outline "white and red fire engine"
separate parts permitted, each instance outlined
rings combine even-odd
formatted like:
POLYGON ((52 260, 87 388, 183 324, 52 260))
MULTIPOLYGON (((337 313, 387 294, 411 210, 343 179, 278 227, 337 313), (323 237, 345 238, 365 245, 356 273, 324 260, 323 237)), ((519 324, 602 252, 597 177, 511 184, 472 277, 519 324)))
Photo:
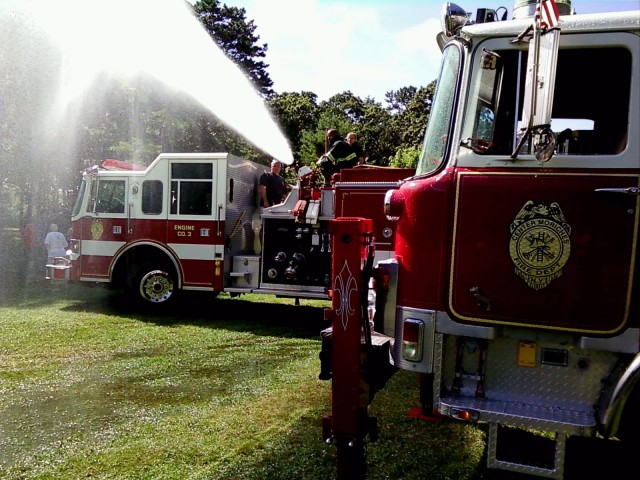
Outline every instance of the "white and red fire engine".
POLYGON ((362 168, 343 170, 331 187, 316 187, 315 172, 304 166, 284 203, 260 210, 258 186, 260 175, 269 167, 225 153, 171 154, 162 153, 149 166, 143 167, 116 160, 108 160, 85 171, 72 215, 71 249, 67 259, 58 258, 48 267, 51 279, 100 283, 125 289, 144 302, 159 304, 172 300, 179 289, 238 294, 254 292, 297 298, 327 298, 331 264, 331 246, 327 222, 336 216, 371 215, 378 219, 378 248, 382 257, 389 257, 393 238, 392 225, 376 207, 398 179, 410 176, 414 169, 362 168))
MULTIPOLYGON (((599 436, 637 445, 640 434, 640 320, 638 286, 638 237, 640 206, 640 11, 575 15, 569 1, 518 1, 508 21, 505 12, 479 8, 474 23, 463 9, 449 2, 443 6, 443 32, 437 37, 443 56, 421 156, 415 175, 388 192, 383 203, 387 217, 395 219, 395 258, 373 265, 375 231, 368 219, 334 219, 328 225, 333 243, 331 330, 324 343, 324 378, 332 377, 332 412, 323 422, 325 440, 336 443, 338 480, 364 478, 365 440, 376 436, 375 421, 368 416, 368 404, 395 368, 419 374, 421 414, 482 423, 488 427, 487 467, 558 479, 563 478, 566 441, 571 436, 599 436), (503 446, 513 428, 520 432, 549 431, 550 453, 539 458, 512 457, 503 446), (376 309, 367 308, 369 278, 375 279, 376 309)), ((537 453, 520 444, 519 452, 537 453)))

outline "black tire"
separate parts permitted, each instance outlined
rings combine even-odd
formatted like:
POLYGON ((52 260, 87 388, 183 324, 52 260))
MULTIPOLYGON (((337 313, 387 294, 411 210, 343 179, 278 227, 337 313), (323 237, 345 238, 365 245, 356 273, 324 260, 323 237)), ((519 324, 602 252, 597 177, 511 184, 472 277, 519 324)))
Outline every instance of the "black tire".
POLYGON ((175 277, 169 269, 163 268, 159 268, 149 265, 145 265, 137 270, 131 289, 131 293, 144 304, 167 304, 176 297, 177 285, 175 277))

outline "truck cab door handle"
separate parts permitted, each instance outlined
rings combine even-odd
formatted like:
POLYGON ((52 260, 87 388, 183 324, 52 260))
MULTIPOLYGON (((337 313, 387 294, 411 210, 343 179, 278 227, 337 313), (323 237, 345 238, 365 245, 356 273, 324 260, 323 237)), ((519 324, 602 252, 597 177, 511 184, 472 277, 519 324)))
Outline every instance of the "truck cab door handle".
POLYGON ((474 298, 478 306, 478 307, 482 308, 488 312, 492 310, 492 304, 489 298, 481 294, 480 288, 476 286, 471 288, 470 292, 474 298))
POLYGON ((636 196, 640 195, 640 188, 638 187, 630 187, 626 188, 602 188, 594 190, 597 192, 614 193, 620 193, 628 195, 636 196))

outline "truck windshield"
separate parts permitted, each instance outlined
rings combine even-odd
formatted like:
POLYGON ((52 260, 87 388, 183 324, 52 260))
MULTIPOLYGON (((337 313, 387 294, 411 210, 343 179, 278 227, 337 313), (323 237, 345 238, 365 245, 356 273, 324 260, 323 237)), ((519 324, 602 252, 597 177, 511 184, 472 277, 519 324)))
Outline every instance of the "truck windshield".
POLYGON ((74 217, 80 214, 81 209, 83 200, 86 190, 87 184, 86 180, 83 179, 81 183, 80 187, 72 212, 72 217, 74 217))
POLYGON ((416 175, 430 173, 440 166, 444 158, 447 141, 456 95, 456 85, 460 68, 461 54, 458 45, 451 45, 444 49, 434 98, 425 135, 421 154, 416 171, 416 175))

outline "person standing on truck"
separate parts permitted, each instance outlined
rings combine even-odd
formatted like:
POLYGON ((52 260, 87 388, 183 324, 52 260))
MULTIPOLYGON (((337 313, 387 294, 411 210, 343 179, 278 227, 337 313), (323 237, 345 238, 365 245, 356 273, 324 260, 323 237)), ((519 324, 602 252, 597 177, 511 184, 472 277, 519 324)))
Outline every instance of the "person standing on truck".
POLYGON ((68 243, 64 235, 58 231, 58 226, 53 222, 50 226, 49 231, 45 237, 44 244, 47 250, 47 265, 52 264, 54 257, 63 257, 65 256, 68 243))
POLYGON ((259 183, 260 206, 265 208, 277 204, 282 203, 285 199, 287 195, 287 190, 284 179, 280 174, 282 166, 281 162, 275 159, 271 160, 271 166, 270 171, 266 171, 260 176, 259 183))
POLYGON ((343 168, 353 168, 358 162, 356 153, 351 145, 344 139, 340 137, 337 130, 333 129, 328 129, 326 135, 326 142, 327 150, 325 154, 321 156, 317 163, 323 176, 325 181, 325 185, 329 185, 333 174, 338 172, 343 168))

